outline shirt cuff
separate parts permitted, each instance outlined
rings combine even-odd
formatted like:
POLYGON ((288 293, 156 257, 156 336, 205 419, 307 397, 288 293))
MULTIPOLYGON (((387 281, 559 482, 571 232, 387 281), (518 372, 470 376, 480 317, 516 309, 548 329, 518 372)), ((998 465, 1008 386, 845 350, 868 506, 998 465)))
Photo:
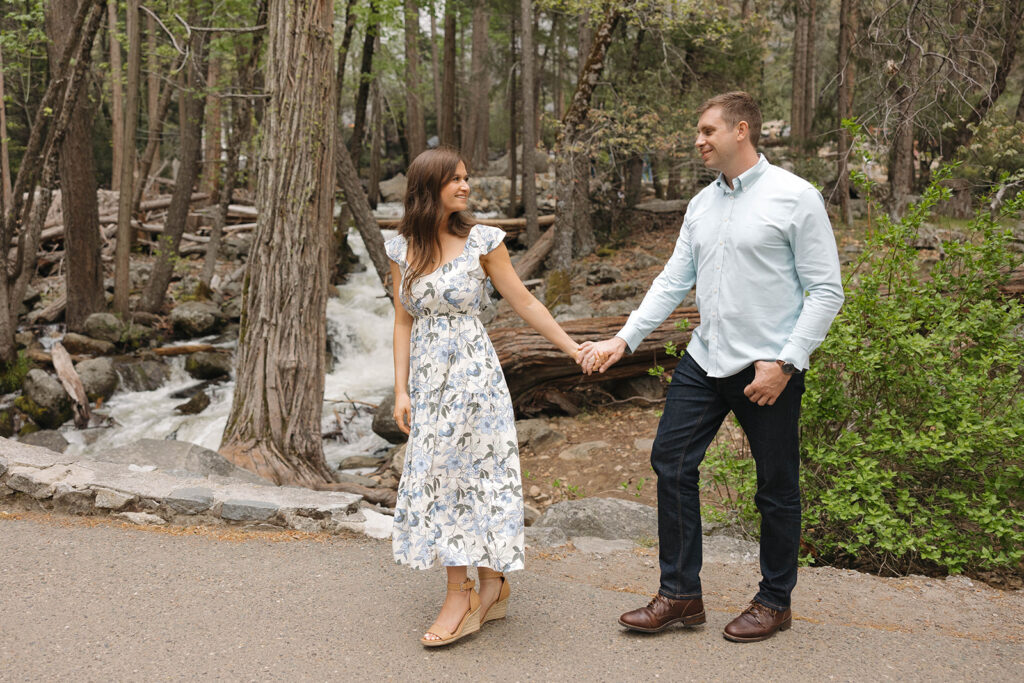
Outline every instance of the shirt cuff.
POLYGON ((788 342, 779 354, 778 359, 788 363, 792 363, 798 370, 805 370, 809 368, 809 353, 798 345, 792 342, 788 342))
POLYGON ((628 330, 624 328, 615 335, 618 338, 622 339, 626 342, 629 353, 632 354, 642 341, 644 337, 638 330, 628 330))

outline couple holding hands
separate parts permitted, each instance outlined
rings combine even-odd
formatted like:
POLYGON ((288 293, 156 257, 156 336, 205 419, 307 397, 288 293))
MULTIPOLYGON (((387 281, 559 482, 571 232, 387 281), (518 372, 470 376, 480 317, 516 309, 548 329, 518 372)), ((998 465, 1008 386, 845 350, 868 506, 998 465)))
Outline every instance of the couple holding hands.
POLYGON ((796 583, 800 527, 798 418, 809 356, 822 340, 844 300, 837 251, 822 196, 810 183, 768 162, 757 150, 762 114, 747 93, 731 92, 708 99, 700 108, 695 143, 706 167, 720 174, 690 201, 673 254, 623 328, 609 341, 575 343, 517 277, 498 228, 473 223, 466 210, 470 189, 465 165, 456 150, 441 148, 424 151, 410 164, 404 216, 397 236, 386 242, 394 287, 395 418, 409 437, 394 519, 393 550, 396 562, 424 570, 441 565, 447 572, 447 593, 439 615, 420 640, 427 647, 447 645, 506 615, 511 591, 506 572, 524 568, 523 500, 513 408, 498 359, 478 315, 488 301, 487 279, 526 322, 579 363, 584 373, 603 372, 663 322, 694 286, 701 320, 672 378, 650 458, 657 478, 661 587, 647 606, 622 614, 618 622, 627 629, 655 634, 676 623, 691 626, 705 623, 700 580, 702 538, 699 508, 699 463, 726 416, 733 411, 748 438, 757 469, 756 503, 761 515, 759 590, 747 608, 724 628, 724 638, 740 642, 760 641, 791 627, 790 595, 796 583), (466 569, 476 567, 480 591, 466 569))

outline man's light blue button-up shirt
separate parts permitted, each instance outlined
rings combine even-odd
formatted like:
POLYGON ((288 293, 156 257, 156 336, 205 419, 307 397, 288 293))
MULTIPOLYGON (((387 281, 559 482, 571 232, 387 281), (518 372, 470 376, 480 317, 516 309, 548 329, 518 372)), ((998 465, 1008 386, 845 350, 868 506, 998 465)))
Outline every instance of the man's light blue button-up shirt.
POLYGON ((810 183, 768 162, 762 154, 757 164, 733 180, 731 189, 722 174, 690 201, 672 256, 643 299, 618 334, 632 350, 672 312, 694 286, 701 322, 692 335, 686 352, 712 377, 726 377, 736 374, 757 360, 782 360, 806 370, 810 354, 821 343, 844 300, 836 243, 821 195, 810 183))

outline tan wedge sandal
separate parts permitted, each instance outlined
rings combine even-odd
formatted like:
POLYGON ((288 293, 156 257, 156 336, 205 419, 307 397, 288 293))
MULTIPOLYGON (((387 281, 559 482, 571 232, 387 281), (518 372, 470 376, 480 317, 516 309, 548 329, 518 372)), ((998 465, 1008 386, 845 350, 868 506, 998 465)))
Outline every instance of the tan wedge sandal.
POLYGON ((424 636, 420 640, 421 644, 427 647, 435 647, 449 644, 479 630, 481 625, 480 616, 480 601, 478 593, 474 590, 475 582, 471 578, 461 583, 448 583, 446 588, 450 591, 464 592, 469 590, 470 606, 454 632, 449 632, 440 627, 436 622, 428 629, 427 633, 438 636, 438 640, 428 639, 424 636))
POLYGON ((497 599, 489 607, 483 614, 481 618, 481 625, 486 622, 504 618, 507 616, 508 605, 510 594, 510 586, 508 580, 502 572, 495 571, 485 567, 479 567, 478 574, 481 583, 486 580, 496 579, 500 579, 502 583, 497 599))

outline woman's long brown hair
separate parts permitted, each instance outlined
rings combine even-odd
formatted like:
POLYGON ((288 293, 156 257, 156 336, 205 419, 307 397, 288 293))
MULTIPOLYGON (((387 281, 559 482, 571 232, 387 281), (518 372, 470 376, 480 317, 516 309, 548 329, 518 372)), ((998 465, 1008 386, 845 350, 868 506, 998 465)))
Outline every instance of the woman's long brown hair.
POLYGON ((459 162, 466 163, 457 149, 449 147, 440 147, 424 151, 413 160, 407 172, 407 188, 404 203, 404 215, 399 225, 399 233, 406 239, 408 259, 411 247, 412 257, 401 286, 406 292, 413 281, 425 274, 437 255, 441 254, 440 230, 445 229, 460 237, 467 237, 474 222, 468 212, 454 212, 449 218, 445 227, 440 225, 443 209, 440 198, 441 189, 455 176, 459 162))

